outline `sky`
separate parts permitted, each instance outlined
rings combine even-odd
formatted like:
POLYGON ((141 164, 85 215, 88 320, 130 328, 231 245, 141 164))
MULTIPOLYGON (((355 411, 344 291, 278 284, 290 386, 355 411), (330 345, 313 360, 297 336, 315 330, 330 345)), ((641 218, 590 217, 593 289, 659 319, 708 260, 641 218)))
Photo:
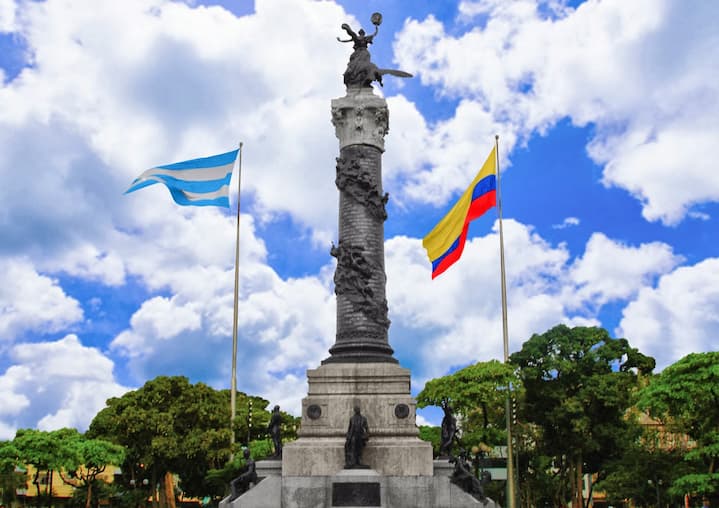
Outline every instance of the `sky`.
MULTIPOLYGON (((371 30, 370 14, 381 10, 384 19, 371 50, 375 63, 413 73, 411 80, 389 77, 374 91, 387 99, 391 122, 383 160, 384 189, 390 193, 385 231, 389 340, 401 365, 411 369, 414 395, 426 381, 480 360, 503 359, 497 209, 472 223, 462 259, 434 281, 421 241, 469 184, 499 136, 508 294, 509 349, 517 352, 525 340, 558 324, 601 326, 657 360, 657 372, 689 353, 719 350, 719 176, 715 154, 719 138, 719 1, 677 0, 467 0, 438 2, 429 0, 206 0, 0 0, 0 413, 0 439, 11 439, 18 428, 85 428, 109 396, 118 396, 159 375, 183 375, 221 389, 230 386, 235 234, 233 210, 177 206, 161 184, 124 196, 132 180, 149 167, 226 152, 243 142, 241 209, 238 387, 298 415, 307 389, 305 372, 326 358, 335 334, 334 260, 328 250, 337 237, 338 193, 333 181, 339 146, 331 122, 330 101, 345 94, 342 77, 352 47, 336 42, 342 23, 371 30)), ((438 423, 442 416, 430 409, 418 412, 419 423, 438 423)))

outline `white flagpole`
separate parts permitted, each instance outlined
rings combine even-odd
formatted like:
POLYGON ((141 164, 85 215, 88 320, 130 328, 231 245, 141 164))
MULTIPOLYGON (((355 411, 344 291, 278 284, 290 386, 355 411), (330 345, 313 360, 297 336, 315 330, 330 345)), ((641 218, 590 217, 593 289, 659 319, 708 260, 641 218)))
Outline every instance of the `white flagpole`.
POLYGON ((231 460, 235 457, 233 450, 235 442, 235 437, 234 424, 236 416, 236 404, 237 380, 236 371, 237 367, 238 319, 239 270, 240 208, 241 175, 242 163, 242 151, 243 143, 240 141, 238 155, 238 171, 237 176, 238 188, 236 230, 235 269, 234 292, 233 323, 233 332, 231 382, 231 418, 230 422, 231 428, 231 452, 230 456, 231 460))
MULTIPOLYGON (((499 136, 495 134, 495 147, 497 182, 497 195, 499 226, 500 250, 502 315, 504 358, 505 363, 509 363, 509 347, 508 336, 506 282, 502 214, 502 204, 500 178, 499 151, 498 144, 499 136)), ((516 508, 513 456, 513 448, 511 426, 511 404, 510 402, 511 394, 508 386, 505 404, 507 436, 507 508, 516 508)))

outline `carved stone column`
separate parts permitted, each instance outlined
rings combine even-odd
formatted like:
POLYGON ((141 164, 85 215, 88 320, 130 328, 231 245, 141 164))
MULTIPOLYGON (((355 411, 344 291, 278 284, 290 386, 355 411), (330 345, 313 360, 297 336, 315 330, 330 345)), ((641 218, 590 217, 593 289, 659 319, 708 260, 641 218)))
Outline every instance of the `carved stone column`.
POLYGON ((385 99, 374 95, 370 87, 349 89, 346 96, 332 101, 332 119, 340 146, 340 155, 337 159, 336 184, 340 193, 338 245, 332 247, 331 254, 338 260, 334 279, 337 302, 337 328, 336 341, 330 350, 331 356, 322 363, 353 362, 397 362, 389 345, 387 332, 390 323, 387 317, 386 278, 384 267, 384 222, 387 217, 385 208, 388 198, 382 188, 381 156, 384 149, 384 137, 388 131, 388 111, 385 99))

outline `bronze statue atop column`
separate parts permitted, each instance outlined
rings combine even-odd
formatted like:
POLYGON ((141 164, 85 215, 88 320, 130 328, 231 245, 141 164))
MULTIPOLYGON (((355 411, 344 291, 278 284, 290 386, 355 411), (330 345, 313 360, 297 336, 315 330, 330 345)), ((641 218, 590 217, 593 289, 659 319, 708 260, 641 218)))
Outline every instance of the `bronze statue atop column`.
POLYGON ((344 82, 348 89, 352 88, 371 87, 372 81, 377 81, 383 87, 382 76, 388 74, 400 77, 413 77, 409 73, 399 70, 378 68, 371 60, 370 54, 368 50, 368 45, 373 43, 374 38, 377 34, 382 18, 381 13, 374 13, 370 19, 375 26, 375 32, 370 35, 366 35, 365 31, 361 28, 356 34, 347 23, 342 24, 341 28, 346 31, 350 38, 342 41, 338 36, 337 40, 343 43, 347 43, 352 42, 354 51, 350 57, 347 68, 344 74, 344 82))

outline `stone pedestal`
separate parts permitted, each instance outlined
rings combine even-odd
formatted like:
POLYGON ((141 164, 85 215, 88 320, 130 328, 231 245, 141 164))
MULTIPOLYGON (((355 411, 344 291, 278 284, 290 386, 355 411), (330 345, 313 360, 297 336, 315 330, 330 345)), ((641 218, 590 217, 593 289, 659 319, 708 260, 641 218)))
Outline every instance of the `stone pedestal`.
POLYGON ((410 393, 410 375, 409 370, 390 363, 330 363, 308 372, 309 393, 302 403, 303 411, 299 439, 286 445, 283 450, 283 476, 323 476, 335 474, 343 469, 345 460, 344 449, 348 423, 354 407, 358 406, 368 419, 370 438, 362 454, 362 462, 382 474, 396 476, 432 476, 432 449, 430 444, 419 439, 415 419, 416 404, 410 393))
POLYGON ((482 503, 450 482, 453 466, 446 461, 433 461, 433 476, 388 476, 371 469, 357 470, 342 470, 333 475, 319 476, 268 476, 242 496, 231 503, 228 497, 220 502, 220 508, 329 508, 337 506, 350 507, 364 506, 398 508, 501 508, 489 498, 482 503))

